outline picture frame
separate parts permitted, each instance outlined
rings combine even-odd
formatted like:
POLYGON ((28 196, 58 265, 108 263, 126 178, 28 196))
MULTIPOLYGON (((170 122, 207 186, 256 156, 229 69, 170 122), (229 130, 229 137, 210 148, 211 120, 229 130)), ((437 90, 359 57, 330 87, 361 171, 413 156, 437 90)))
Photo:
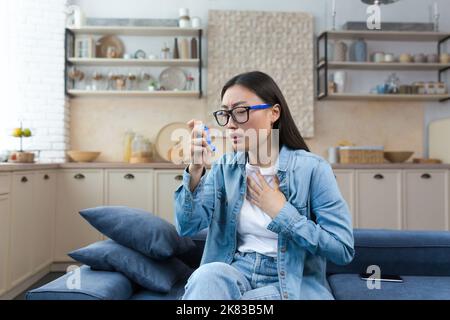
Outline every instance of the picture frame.
POLYGON ((94 58, 95 56, 95 42, 93 37, 91 36, 80 36, 75 38, 75 46, 74 57, 77 58, 94 58))

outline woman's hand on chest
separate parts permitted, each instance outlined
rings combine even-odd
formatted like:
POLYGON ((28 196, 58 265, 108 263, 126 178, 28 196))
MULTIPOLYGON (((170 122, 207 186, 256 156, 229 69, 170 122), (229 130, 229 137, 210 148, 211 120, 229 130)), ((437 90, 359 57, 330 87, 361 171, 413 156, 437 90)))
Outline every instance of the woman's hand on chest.
POLYGON ((268 184, 262 175, 258 172, 256 172, 257 182, 252 177, 248 176, 247 179, 247 200, 258 207, 263 211, 269 215, 272 219, 275 218, 282 208, 287 200, 285 196, 279 188, 279 181, 277 175, 274 176, 274 186, 272 187, 268 184))

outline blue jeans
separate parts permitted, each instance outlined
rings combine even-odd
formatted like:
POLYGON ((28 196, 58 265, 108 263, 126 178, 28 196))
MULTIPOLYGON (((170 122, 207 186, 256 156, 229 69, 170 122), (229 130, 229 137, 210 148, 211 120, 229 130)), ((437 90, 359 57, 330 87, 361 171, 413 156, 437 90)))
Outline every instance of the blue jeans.
POLYGON ((231 265, 223 262, 215 262, 203 264, 191 274, 186 285, 184 295, 180 298, 183 300, 281 300, 279 284, 276 258, 263 255, 255 252, 247 253, 243 253, 236 251, 231 265))

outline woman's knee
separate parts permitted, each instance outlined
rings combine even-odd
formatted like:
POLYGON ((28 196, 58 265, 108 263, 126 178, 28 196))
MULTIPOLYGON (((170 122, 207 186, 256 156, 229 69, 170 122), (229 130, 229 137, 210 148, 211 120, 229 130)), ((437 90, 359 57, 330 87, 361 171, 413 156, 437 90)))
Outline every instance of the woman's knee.
POLYGON ((212 281, 223 278, 225 276, 229 276, 236 270, 228 264, 221 262, 212 262, 208 263, 202 265, 195 270, 191 275, 188 282, 196 281, 198 280, 203 282, 203 281, 207 282, 212 281))

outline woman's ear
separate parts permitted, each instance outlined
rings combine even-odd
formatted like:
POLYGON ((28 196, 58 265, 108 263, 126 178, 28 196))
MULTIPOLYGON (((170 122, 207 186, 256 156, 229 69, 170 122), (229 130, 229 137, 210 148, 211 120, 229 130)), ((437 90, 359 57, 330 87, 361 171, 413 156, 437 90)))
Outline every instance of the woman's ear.
POLYGON ((272 110, 272 112, 271 116, 272 116, 271 122, 272 126, 280 117, 281 115, 281 108, 279 104, 275 104, 271 110, 272 110))

